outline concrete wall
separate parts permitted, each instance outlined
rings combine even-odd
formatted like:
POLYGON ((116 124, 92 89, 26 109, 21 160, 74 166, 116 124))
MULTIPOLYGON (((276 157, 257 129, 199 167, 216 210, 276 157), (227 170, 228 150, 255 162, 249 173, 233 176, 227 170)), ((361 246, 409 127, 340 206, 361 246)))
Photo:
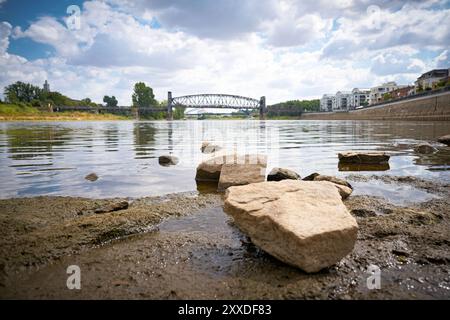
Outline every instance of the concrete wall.
POLYGON ((396 102, 380 106, 346 112, 303 113, 301 117, 302 120, 430 120, 437 121, 435 120, 450 121, 450 92, 446 92, 441 94, 404 101, 396 102))

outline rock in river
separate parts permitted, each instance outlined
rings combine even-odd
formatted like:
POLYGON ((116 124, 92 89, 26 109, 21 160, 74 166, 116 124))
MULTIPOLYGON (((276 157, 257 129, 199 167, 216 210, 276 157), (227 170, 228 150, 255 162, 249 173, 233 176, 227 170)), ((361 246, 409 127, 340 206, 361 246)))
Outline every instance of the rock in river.
POLYGON ((356 240, 358 227, 356 221, 347 210, 335 185, 326 181, 314 181, 285 180, 278 182, 267 182, 231 187, 227 190, 224 208, 225 212, 233 218, 236 225, 251 238, 252 242, 271 255, 288 264, 298 267, 307 272, 315 272, 335 264, 352 251, 356 240))
POLYGON ((221 147, 217 145, 212 144, 209 142, 203 142, 201 148, 201 152, 204 153, 208 154, 209 153, 213 153, 218 151, 221 150, 221 147))
POLYGON ((169 155, 164 155, 159 157, 159 164, 163 166, 167 166, 174 165, 178 164, 179 160, 177 157, 169 155))
POLYGON ((275 167, 271 170, 269 174, 268 173, 267 181, 279 181, 288 179, 295 180, 299 180, 301 179, 300 175, 293 171, 288 169, 275 167))
POLYGON ((221 171, 218 186, 218 191, 223 191, 229 187, 232 186, 246 185, 252 183, 256 183, 265 181, 265 167, 257 164, 223 164, 221 171))
POLYGON ((437 149, 431 145, 427 143, 422 143, 420 144, 419 144, 414 147, 414 151, 417 153, 422 154, 431 154, 437 151, 437 149))
POLYGON ((443 136, 439 138, 438 137, 438 142, 445 144, 449 146, 450 146, 450 134, 448 135, 443 136))
POLYGON ((86 180, 93 182, 97 181, 99 177, 98 178, 97 174, 93 173, 91 173, 86 176, 85 177, 86 180))
POLYGON ((343 152, 338 154, 339 160, 342 163, 355 163, 370 164, 374 164, 387 163, 390 157, 387 153, 383 152, 343 152))
POLYGON ((213 158, 203 162, 198 165, 195 179, 198 181, 219 181, 221 171, 223 164, 255 164, 265 168, 267 165, 267 157, 263 155, 242 155, 233 154, 229 155, 225 155, 213 158))
POLYGON ((328 181, 332 183, 337 187, 342 199, 345 199, 349 197, 353 191, 353 187, 346 181, 342 179, 333 176, 321 175, 317 173, 314 173, 302 179, 305 181, 328 181))

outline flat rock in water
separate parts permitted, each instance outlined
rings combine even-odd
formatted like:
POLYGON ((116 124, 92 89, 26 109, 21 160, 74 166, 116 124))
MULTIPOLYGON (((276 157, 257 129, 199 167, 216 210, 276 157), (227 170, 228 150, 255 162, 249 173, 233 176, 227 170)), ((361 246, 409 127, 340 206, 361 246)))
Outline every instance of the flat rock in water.
POLYGON ((288 169, 275 167, 271 170, 269 174, 268 173, 267 181, 279 181, 288 179, 295 180, 299 180, 301 179, 300 175, 293 171, 288 169))
POLYGON ((335 185, 326 181, 314 181, 285 180, 278 182, 265 182, 227 188, 224 211, 231 216, 239 229, 249 236, 253 243, 271 255, 286 263, 298 267, 307 272, 316 272, 335 264, 352 251, 356 241, 358 227, 356 221, 347 210, 335 185))
POLYGON ((198 165, 195 179, 198 181, 219 181, 221 171, 223 164, 255 164, 265 168, 267 165, 267 157, 263 155, 240 155, 233 154, 229 155, 225 155, 213 158, 203 162, 198 165))
POLYGON ((246 185, 252 183, 265 182, 265 168, 260 165, 254 164, 224 164, 222 167, 218 185, 218 190, 223 191, 231 186, 235 186, 246 185))
POLYGON ((438 137, 438 142, 445 144, 449 146, 450 146, 450 134, 448 135, 443 136, 439 138, 438 137))
POLYGON ((348 163, 369 164, 376 164, 387 163, 391 156, 384 152, 344 152, 338 154, 339 161, 342 163, 348 163))
POLYGON ((419 144, 414 147, 414 151, 417 153, 422 154, 431 154, 437 151, 437 149, 431 145, 427 143, 422 143, 420 144, 419 144))

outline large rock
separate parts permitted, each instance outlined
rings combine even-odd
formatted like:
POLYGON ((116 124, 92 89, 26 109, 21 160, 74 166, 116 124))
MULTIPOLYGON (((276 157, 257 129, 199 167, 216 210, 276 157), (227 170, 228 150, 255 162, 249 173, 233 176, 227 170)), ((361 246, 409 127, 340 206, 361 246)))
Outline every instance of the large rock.
POLYGON ((220 146, 212 144, 209 142, 203 142, 201 148, 201 152, 207 154, 216 152, 222 149, 220 146))
POLYGON ((422 143, 420 144, 419 144, 414 147, 414 151, 417 153, 422 154, 431 154, 437 151, 437 149, 431 145, 427 143, 422 143))
POLYGON ((301 179, 300 175, 293 171, 288 169, 275 167, 271 170, 269 174, 268 173, 267 181, 279 181, 288 179, 295 180, 299 180, 301 179))
POLYGON ((224 164, 222 167, 218 185, 218 190, 223 191, 231 186, 235 186, 246 185, 252 183, 256 183, 265 181, 265 167, 255 164, 224 164))
POLYGON ((445 144, 449 146, 450 146, 450 134, 448 135, 443 136, 439 138, 438 137, 438 142, 445 144))
POLYGON ((267 157, 263 155, 239 155, 234 154, 230 155, 225 155, 213 158, 203 162, 198 165, 195 179, 198 181, 219 181, 221 169, 224 164, 255 164, 265 168, 267 165, 267 157))
POLYGON ((279 182, 265 182, 229 188, 226 193, 224 209, 226 213, 233 217, 235 224, 250 237, 253 243, 268 253, 284 262, 302 269, 307 272, 315 272, 335 264, 352 251, 357 237, 357 222, 346 209, 334 184, 324 181, 312 181, 284 180, 279 182))
POLYGON ((349 163, 374 164, 387 163, 390 157, 387 153, 383 152, 344 152, 338 154, 339 161, 342 163, 349 163))
POLYGON ((353 191, 353 187, 346 181, 342 179, 333 176, 321 175, 317 173, 314 173, 302 179, 305 181, 328 181, 334 184, 338 190, 343 200, 349 197, 353 191))

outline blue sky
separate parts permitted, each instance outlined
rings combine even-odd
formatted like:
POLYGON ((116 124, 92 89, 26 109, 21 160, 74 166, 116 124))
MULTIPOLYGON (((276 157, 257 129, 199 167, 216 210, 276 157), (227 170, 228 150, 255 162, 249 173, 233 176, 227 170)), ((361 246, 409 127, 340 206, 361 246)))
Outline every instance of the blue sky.
POLYGON ((104 95, 116 95, 121 105, 130 104, 132 87, 135 82, 143 81, 152 86, 158 99, 164 99, 170 90, 176 95, 202 93, 227 93, 255 97, 266 96, 269 104, 285 100, 317 98, 323 94, 360 87, 368 87, 389 81, 395 81, 402 84, 412 83, 422 73, 433 68, 450 67, 450 0, 413 1, 393 0, 339 0, 335 1, 315 0, 197 0, 193 1, 173 0, 64 0, 52 1, 0 0, 0 88, 19 80, 41 85, 47 78, 53 89, 75 98, 89 97, 100 103, 104 95), (71 31, 66 24, 68 5, 78 5, 80 9, 80 28, 71 31))
MULTIPOLYGON (((11 0, 5 2, 0 8, 0 21, 6 21, 15 26, 19 26, 25 28, 38 19, 43 16, 61 17, 68 6, 73 4, 81 6, 84 1, 70 0, 61 0, 57 1, 53 0, 41 0, 37 1, 23 0, 11 0)), ((22 56, 30 60, 34 60, 40 58, 45 58, 56 53, 50 45, 38 43, 29 38, 24 38, 11 41, 9 49, 9 53, 22 56)))

